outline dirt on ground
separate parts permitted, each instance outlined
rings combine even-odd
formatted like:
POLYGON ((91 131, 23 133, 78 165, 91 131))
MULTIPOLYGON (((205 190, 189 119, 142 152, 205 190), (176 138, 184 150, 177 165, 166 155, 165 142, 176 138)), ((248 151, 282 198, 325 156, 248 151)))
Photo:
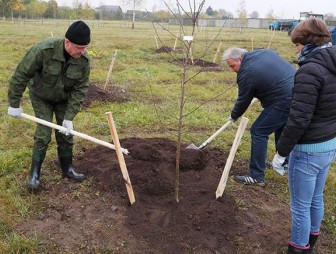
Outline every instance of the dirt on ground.
MULTIPOLYGON (((218 72, 223 71, 223 69, 220 64, 213 62, 208 61, 198 58, 200 59, 190 59, 180 58, 175 60, 180 63, 185 63, 188 65, 192 65, 202 67, 202 71, 205 72, 218 72)), ((173 48, 167 46, 163 46, 155 50, 155 53, 172 53, 170 52, 177 53, 183 53, 183 48, 179 47, 174 50, 173 48)))
POLYGON ((161 47, 156 49, 155 52, 156 53, 168 53, 176 51, 172 48, 168 46, 163 46, 161 47))
MULTIPOLYGON (((122 146, 129 150, 130 154, 124 156, 136 201, 131 206, 115 151, 100 146, 84 151, 74 162, 74 167, 88 178, 82 184, 61 177, 58 161, 54 161, 43 168, 41 180, 43 189, 35 195, 40 195, 40 204, 43 208, 36 217, 19 225, 16 230, 27 236, 37 236, 41 241, 39 247, 44 254, 43 249, 48 244, 47 253, 119 253, 140 254, 144 253, 167 254, 195 253, 199 254, 216 253, 226 254, 243 253, 284 253, 289 235, 290 213, 288 204, 280 200, 275 193, 276 184, 269 183, 266 187, 246 186, 234 182, 230 176, 228 185, 222 197, 217 200, 215 193, 228 155, 217 149, 207 148, 201 151, 182 148, 180 179, 179 204, 175 198, 176 175, 175 168, 176 143, 167 139, 146 139, 130 138, 121 141, 122 146)), ((235 161, 230 174, 246 173, 246 162, 235 161)), ((332 253, 326 238, 319 247, 321 253, 332 253)))
POLYGON ((184 59, 183 58, 176 60, 180 63, 184 63, 184 62, 189 65, 192 65, 201 67, 203 72, 218 72, 223 71, 223 70, 220 64, 212 62, 207 61, 202 59, 184 59))
POLYGON ((125 89, 115 86, 111 85, 107 85, 105 90, 104 85, 94 84, 90 84, 88 90, 87 95, 83 103, 83 107, 84 109, 90 107, 92 103, 96 101, 102 103, 112 102, 121 103, 127 101, 128 95, 129 97, 129 93, 130 92, 125 89))
MULTIPOLYGON (((115 150, 100 146, 84 150, 75 157, 73 164, 77 171, 86 174, 86 180, 81 183, 62 178, 58 161, 45 162, 42 167, 41 178, 42 190, 37 193, 24 193, 28 195, 38 195, 38 206, 42 207, 34 217, 22 223, 15 228, 17 232, 28 237, 37 237, 39 241, 37 253, 58 253, 161 254, 236 254, 247 253, 256 254, 285 253, 290 233, 290 211, 288 203, 282 200, 277 196, 279 185, 274 181, 267 182, 266 187, 246 186, 233 181, 232 174, 247 174, 248 162, 234 160, 226 188, 222 197, 217 199, 215 193, 223 171, 229 151, 225 152, 209 147, 200 151, 186 148, 188 144, 182 145, 181 154, 179 180, 179 202, 176 201, 176 142, 162 138, 143 139, 137 138, 128 138, 120 141, 123 148, 127 149, 130 153, 124 157, 136 201, 131 205, 115 150)), ((334 248, 328 238, 328 230, 324 228, 319 240, 318 253, 331 254, 334 248)), ((98 92, 87 96, 92 100, 99 99, 98 92)), ((107 98, 114 99, 111 93, 107 98)))

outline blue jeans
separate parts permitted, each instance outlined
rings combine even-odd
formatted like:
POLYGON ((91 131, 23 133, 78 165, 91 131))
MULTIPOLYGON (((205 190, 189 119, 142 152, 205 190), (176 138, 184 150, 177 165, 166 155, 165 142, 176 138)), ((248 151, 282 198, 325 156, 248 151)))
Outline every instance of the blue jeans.
POLYGON ((249 175, 253 178, 259 181, 264 181, 265 175, 266 163, 268 140, 270 135, 274 132, 275 138, 275 145, 280 137, 282 131, 286 123, 288 118, 291 101, 289 100, 284 100, 264 108, 264 109, 253 124, 250 131, 251 133, 251 148, 250 163, 249 168, 250 170, 249 175))
POLYGON ((290 199, 290 204, 292 215, 291 238, 291 242, 295 245, 303 247, 307 245, 309 241, 309 237, 310 233, 319 233, 324 213, 324 209, 323 192, 329 168, 335 156, 335 150, 324 152, 309 153, 293 150, 290 155, 289 160, 289 177, 290 199))

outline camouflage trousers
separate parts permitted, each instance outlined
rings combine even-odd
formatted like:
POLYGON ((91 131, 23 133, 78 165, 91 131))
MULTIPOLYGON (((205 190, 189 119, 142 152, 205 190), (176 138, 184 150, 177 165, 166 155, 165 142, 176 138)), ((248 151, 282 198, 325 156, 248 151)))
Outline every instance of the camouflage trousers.
MULTIPOLYGON (((58 125, 62 125, 64 118, 65 113, 68 103, 67 101, 56 102, 52 102, 44 100, 31 93, 29 93, 32 104, 36 117, 47 121, 52 122, 54 114, 58 125)), ((41 124, 37 124, 34 136, 33 158, 39 160, 43 160, 45 156, 48 146, 51 141, 52 128, 45 126, 41 124)), ((67 136, 61 133, 57 130, 54 130, 55 136, 59 151, 63 151, 66 153, 72 153, 73 141, 73 136, 71 135, 67 136)))

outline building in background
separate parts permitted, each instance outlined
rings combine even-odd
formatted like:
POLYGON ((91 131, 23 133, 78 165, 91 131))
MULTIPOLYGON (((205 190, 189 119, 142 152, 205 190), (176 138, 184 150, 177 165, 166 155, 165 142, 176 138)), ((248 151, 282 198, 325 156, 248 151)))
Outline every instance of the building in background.
POLYGON ((95 8, 95 9, 99 14, 100 15, 99 19, 110 20, 121 20, 125 17, 124 16, 123 12, 120 6, 112 5, 102 5, 95 8))

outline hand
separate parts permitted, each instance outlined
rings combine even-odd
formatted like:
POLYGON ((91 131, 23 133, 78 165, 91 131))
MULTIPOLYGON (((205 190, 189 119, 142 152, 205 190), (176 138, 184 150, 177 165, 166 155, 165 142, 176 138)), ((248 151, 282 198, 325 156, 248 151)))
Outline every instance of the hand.
POLYGON ((9 106, 8 109, 8 115, 13 116, 11 117, 19 118, 21 117, 21 113, 23 113, 23 110, 20 108, 14 108, 9 106))
POLYGON ((278 173, 283 176, 285 174, 285 170, 284 169, 283 164, 286 158, 281 156, 277 153, 274 157, 272 162, 272 166, 274 170, 278 173))
POLYGON ((62 124, 62 128, 63 127, 67 129, 65 131, 61 130, 59 131, 62 133, 67 136, 71 134, 70 133, 73 129, 73 122, 69 120, 63 120, 62 124))
POLYGON ((233 119, 231 116, 226 120, 229 121, 234 122, 238 119, 233 119))

